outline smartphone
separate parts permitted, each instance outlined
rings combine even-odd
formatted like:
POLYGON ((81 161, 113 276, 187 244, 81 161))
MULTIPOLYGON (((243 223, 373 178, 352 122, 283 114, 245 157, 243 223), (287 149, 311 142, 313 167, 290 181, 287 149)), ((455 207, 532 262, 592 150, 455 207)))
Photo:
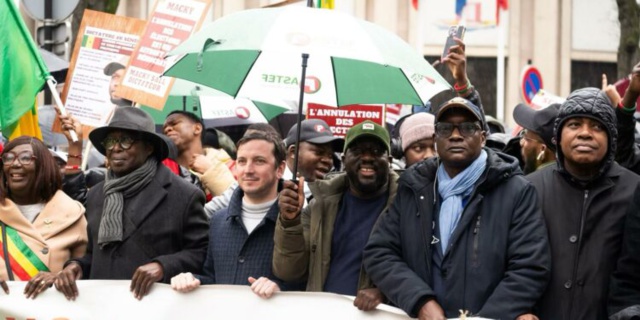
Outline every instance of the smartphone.
POLYGON ((457 44, 454 39, 454 37, 462 40, 464 37, 465 32, 467 27, 459 25, 455 25, 457 26, 451 26, 448 31, 448 37, 447 37, 443 53, 441 58, 445 58, 448 54, 449 48, 457 44))

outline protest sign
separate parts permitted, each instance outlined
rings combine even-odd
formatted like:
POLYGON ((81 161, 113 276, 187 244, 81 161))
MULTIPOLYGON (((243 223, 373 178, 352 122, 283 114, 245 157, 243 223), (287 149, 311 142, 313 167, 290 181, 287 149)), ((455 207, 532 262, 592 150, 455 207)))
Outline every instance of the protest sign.
MULTIPOLYGON (((125 66, 136 45, 143 30, 145 22, 142 20, 103 13, 89 10, 85 10, 82 22, 81 22, 64 89, 62 93, 62 97, 68 112, 74 116, 85 126, 96 127, 106 125, 116 105, 124 103, 131 106, 131 102, 124 101, 113 94, 125 66)), ((59 121, 54 121, 54 130, 59 132, 59 121)), ((87 134, 90 130, 84 130, 87 134)))
POLYGON ((170 77, 161 77, 167 63, 164 59, 165 55, 180 44, 199 28, 211 4, 211 0, 158 0, 154 10, 151 14, 142 37, 131 58, 130 63, 127 68, 121 86, 116 90, 117 94, 135 102, 161 110, 164 106, 171 87, 175 79, 170 77))
POLYGON ((366 120, 370 120, 380 125, 385 126, 385 108, 381 105, 356 105, 344 106, 339 108, 313 103, 308 103, 307 112, 307 119, 320 119, 325 121, 329 126, 334 136, 344 137, 349 128, 366 120))

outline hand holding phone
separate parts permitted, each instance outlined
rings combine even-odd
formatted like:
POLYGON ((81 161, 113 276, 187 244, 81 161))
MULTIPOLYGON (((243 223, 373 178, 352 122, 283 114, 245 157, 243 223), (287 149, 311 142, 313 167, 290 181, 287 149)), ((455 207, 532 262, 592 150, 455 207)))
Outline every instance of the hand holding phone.
POLYGON ((451 26, 449 29, 443 53, 441 59, 445 58, 448 54, 451 47, 457 44, 454 38, 459 38, 457 39, 463 40, 466 29, 466 26, 457 25, 455 26, 451 26))

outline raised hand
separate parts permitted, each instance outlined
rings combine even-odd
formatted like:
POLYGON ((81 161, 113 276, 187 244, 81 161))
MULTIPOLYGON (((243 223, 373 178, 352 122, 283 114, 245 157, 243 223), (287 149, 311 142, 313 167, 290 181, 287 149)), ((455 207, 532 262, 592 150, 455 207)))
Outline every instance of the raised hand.
POLYGON ((278 201, 280 212, 281 217, 287 220, 293 220, 298 216, 302 209, 304 202, 304 178, 300 177, 297 186, 293 181, 287 180, 283 181, 283 188, 279 195, 278 201))

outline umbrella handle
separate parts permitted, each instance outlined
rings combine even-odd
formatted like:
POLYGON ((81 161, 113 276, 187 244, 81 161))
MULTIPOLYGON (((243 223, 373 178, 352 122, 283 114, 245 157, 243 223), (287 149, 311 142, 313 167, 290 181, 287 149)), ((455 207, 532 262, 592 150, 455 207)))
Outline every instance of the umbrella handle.
POLYGON ((301 130, 302 112, 304 101, 304 97, 305 81, 306 75, 307 61, 309 57, 309 54, 303 52, 302 57, 302 74, 300 82, 300 93, 298 110, 296 134, 295 149, 294 164, 293 177, 292 181, 297 182, 298 165, 299 149, 299 143, 301 134, 301 130))

